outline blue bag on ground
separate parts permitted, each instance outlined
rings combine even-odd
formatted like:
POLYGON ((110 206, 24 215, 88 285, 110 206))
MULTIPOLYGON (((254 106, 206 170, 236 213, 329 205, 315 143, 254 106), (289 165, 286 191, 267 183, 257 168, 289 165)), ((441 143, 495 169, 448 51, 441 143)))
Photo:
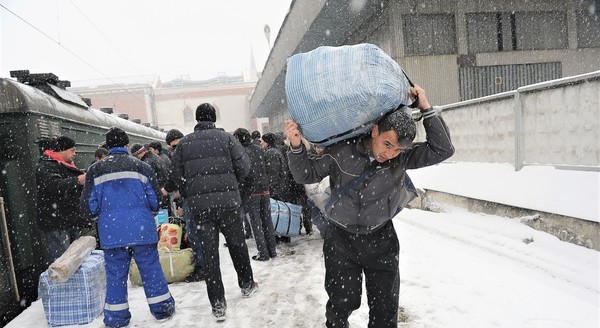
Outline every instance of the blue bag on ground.
POLYGON ((67 281, 63 282, 53 282, 50 278, 46 270, 40 275, 38 289, 38 296, 42 301, 45 314, 49 327, 68 325, 78 325, 90 323, 103 312, 106 292, 106 275, 103 252, 99 250, 94 250, 82 263, 80 267, 75 271, 67 281))
POLYGON ((410 101, 408 94, 410 86, 407 78, 398 64, 382 50, 373 44, 358 44, 358 45, 335 47, 323 46, 312 51, 291 56, 287 62, 285 88, 290 118, 298 123, 304 138, 317 145, 323 147, 370 131, 373 124, 385 114, 397 108, 402 104, 407 105, 410 101))
POLYGON ((285 237, 291 237, 300 235, 301 224, 302 206, 281 201, 271 198, 270 203, 271 216, 274 228, 275 235, 285 237))

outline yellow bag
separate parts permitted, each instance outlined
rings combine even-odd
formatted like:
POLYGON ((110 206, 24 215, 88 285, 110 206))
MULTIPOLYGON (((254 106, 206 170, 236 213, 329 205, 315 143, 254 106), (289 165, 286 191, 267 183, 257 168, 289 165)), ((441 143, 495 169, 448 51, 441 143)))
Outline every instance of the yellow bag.
MULTIPOLYGON (((191 248, 187 248, 179 251, 170 251, 167 249, 163 249, 159 250, 159 257, 162 269, 163 272, 168 283, 170 283, 182 281, 194 271, 194 264, 193 253, 191 248)), ((139 270, 134 260, 132 260, 129 273, 129 278, 132 284, 138 285, 142 286, 142 281, 140 275, 139 270)))
POLYGON ((161 224, 159 228, 159 237, 158 246, 159 250, 164 248, 168 249, 172 251, 179 251, 181 243, 182 235, 182 229, 179 225, 173 224, 161 224))

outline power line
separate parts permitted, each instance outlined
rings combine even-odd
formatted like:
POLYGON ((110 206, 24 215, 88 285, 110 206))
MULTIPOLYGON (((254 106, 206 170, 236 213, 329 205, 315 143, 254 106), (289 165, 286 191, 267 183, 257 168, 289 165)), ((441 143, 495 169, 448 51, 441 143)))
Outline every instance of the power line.
MULTIPOLYGON (((55 43, 65 50, 73 56, 78 59, 85 64, 114 84, 116 85, 118 84, 105 74, 91 64, 62 44, 58 41, 53 38, 46 33, 29 22, 14 12, 12 11, 2 4, 0 4, 1 7, 25 23, 53 42, 55 43)), ((146 105, 145 101, 141 99, 135 95, 126 90, 122 90, 129 94, 139 101, 146 105)))
POLYGON ((71 3, 88 22, 117 52, 125 61, 129 65, 141 76, 150 86, 151 84, 139 70, 134 66, 117 46, 108 38, 80 8, 71 0, 70 1, 71 3))

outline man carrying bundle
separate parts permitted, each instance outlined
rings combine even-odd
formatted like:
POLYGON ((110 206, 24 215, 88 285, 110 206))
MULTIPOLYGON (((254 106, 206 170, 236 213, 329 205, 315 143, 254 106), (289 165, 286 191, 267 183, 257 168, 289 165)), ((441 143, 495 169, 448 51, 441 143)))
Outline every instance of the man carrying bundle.
POLYGON ((325 287, 329 297, 326 307, 326 327, 348 327, 348 319, 351 313, 360 307, 361 301, 363 272, 365 277, 369 308, 369 327, 397 327, 399 292, 399 242, 393 225, 392 219, 404 205, 401 196, 404 191, 405 171, 439 163, 450 157, 454 152, 447 127, 430 105, 422 88, 416 86, 410 89, 410 97, 418 100, 418 107, 423 114, 423 121, 428 141, 413 143, 416 133, 415 122, 411 116, 400 109, 387 114, 372 127, 370 133, 340 141, 327 147, 319 156, 309 156, 301 141, 302 135, 295 121, 287 121, 284 131, 292 146, 288 153, 289 167, 296 181, 303 184, 316 183, 329 176, 333 202, 326 206, 326 213, 329 224, 325 234, 323 248, 326 272, 325 287))

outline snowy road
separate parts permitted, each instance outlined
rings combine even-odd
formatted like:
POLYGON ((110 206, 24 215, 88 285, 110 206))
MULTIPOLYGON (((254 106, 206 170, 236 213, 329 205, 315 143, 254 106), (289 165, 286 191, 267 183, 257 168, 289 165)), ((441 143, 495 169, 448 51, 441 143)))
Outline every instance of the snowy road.
MULTIPOLYGON (((550 235, 532 229, 516 220, 492 216, 469 213, 459 209, 448 209, 447 213, 439 214, 417 210, 405 210, 394 220, 401 244, 400 264, 401 280, 400 304, 403 309, 401 327, 463 327, 552 328, 556 327, 595 328, 600 326, 599 252, 562 242, 550 235)), ((267 262, 253 262, 255 278, 260 284, 259 291, 249 299, 242 299, 237 284, 237 279, 226 248, 221 247, 221 265, 228 303, 227 321, 215 324, 211 316, 204 283, 180 283, 169 285, 178 305, 177 313, 171 321, 156 323, 148 312, 142 288, 131 285, 129 298, 132 315, 132 327, 142 328, 209 327, 229 328, 296 327, 324 327, 324 308, 327 298, 323 286, 324 268, 321 248, 322 242, 318 234, 294 238, 291 244, 280 246, 278 259, 267 262)), ((45 327, 45 320, 40 300, 9 324, 7 328, 34 328, 45 327)), ((351 328, 367 327, 368 309, 363 296, 363 304, 350 318, 351 328)), ((90 324, 72 327, 102 327, 102 316, 90 324)), ((250 254, 257 252, 251 240, 249 244, 250 254)))
POLYGON ((518 221, 494 216, 473 214, 455 208, 450 214, 434 214, 415 210, 402 212, 397 219, 402 223, 396 225, 401 243, 400 267, 401 273, 401 303, 408 313, 411 327, 599 327, 599 289, 598 252, 563 242, 548 234, 531 229, 518 221))

